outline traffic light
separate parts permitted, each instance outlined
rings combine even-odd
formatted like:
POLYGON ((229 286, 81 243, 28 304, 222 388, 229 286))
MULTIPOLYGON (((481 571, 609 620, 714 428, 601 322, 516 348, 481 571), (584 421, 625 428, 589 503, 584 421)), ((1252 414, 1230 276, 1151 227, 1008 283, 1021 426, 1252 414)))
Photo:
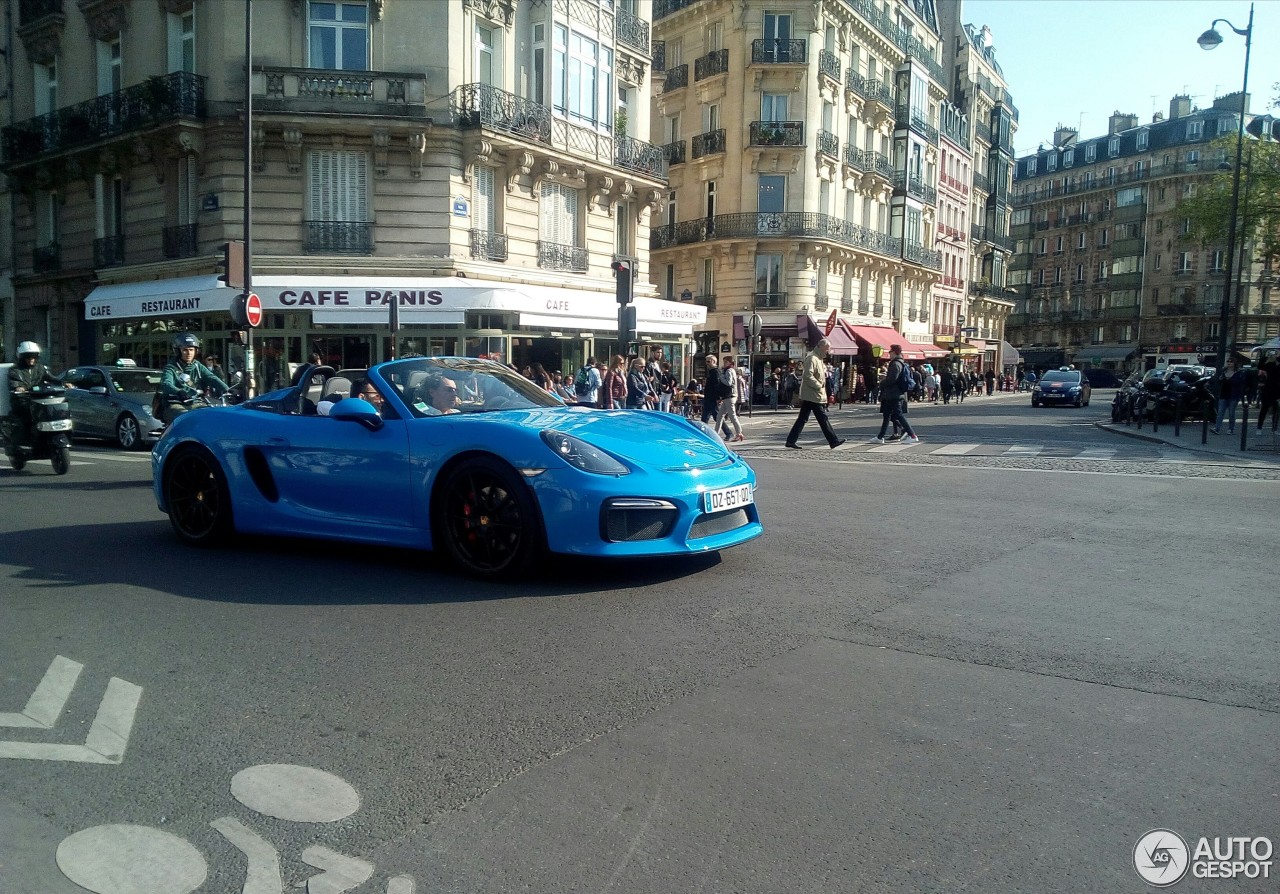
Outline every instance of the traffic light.
POLYGON ((639 341, 638 332, 636 307, 632 304, 627 304, 619 307, 619 341, 626 345, 630 345, 639 341))
POLYGON ((633 260, 615 259, 610 265, 615 274, 616 282, 616 294, 617 302, 621 305, 629 305, 633 298, 634 278, 633 260))
POLYGON ((222 258, 219 264, 220 272, 218 278, 225 285, 232 288, 244 289, 245 259, 245 242, 236 240, 224 243, 222 247, 222 258))

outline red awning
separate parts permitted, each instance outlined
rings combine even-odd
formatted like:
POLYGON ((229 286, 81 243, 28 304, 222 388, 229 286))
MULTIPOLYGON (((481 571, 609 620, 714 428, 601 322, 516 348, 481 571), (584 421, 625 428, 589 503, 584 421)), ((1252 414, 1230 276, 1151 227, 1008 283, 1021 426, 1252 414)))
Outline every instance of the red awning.
MULTIPOLYGON (((837 320, 837 324, 830 333, 824 336, 829 341, 831 354, 845 356, 855 356, 859 353, 860 347, 858 343, 851 334, 847 331, 850 327, 841 320, 837 320)), ((826 321, 817 321, 810 318, 813 326, 821 333, 825 328, 826 321)))
POLYGON ((895 329, 889 327, 867 326, 847 326, 853 336, 861 342, 874 346, 879 345, 882 349, 882 357, 888 358, 889 348, 897 344, 901 347, 903 358, 910 360, 922 360, 929 356, 942 356, 932 352, 932 346, 928 347, 911 342, 895 329))

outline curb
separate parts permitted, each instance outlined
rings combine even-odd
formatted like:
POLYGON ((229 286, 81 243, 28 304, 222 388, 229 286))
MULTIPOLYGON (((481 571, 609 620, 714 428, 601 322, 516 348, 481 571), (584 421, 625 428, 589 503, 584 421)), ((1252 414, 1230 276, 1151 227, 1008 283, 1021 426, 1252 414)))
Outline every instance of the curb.
POLYGON ((1150 443, 1158 443, 1199 454, 1225 458, 1273 463, 1280 461, 1280 458, 1271 453, 1251 450, 1241 451, 1237 449, 1223 450, 1215 449, 1212 443, 1188 445, 1176 440, 1164 438, 1156 434, 1149 434, 1132 430, 1127 427, 1118 427, 1113 423, 1100 420, 1093 423, 1096 427, 1102 430, 1125 437, 1150 443))

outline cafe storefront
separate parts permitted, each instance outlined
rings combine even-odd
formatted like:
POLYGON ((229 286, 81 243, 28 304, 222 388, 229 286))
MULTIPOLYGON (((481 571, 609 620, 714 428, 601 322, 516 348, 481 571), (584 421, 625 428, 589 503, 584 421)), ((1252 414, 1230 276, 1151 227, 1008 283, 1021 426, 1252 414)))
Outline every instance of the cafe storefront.
MULTIPOLYGON (((335 368, 361 368, 405 354, 485 356, 520 368, 538 361, 549 371, 572 375, 587 357, 623 352, 618 339, 618 305, 612 294, 456 277, 296 276, 255 275, 253 289, 263 304, 263 322, 253 333, 257 387, 266 391, 286 381, 294 368, 315 353, 335 368), (398 331, 391 333, 393 303, 398 309, 398 331)), ((85 300, 85 320, 92 333, 96 363, 129 359, 141 366, 160 367, 171 355, 170 341, 176 332, 192 331, 202 338, 202 357, 217 357, 229 373, 245 366, 230 316, 231 301, 238 293, 212 275, 98 286, 85 300)), ((637 332, 645 355, 660 347, 679 373, 691 352, 693 330, 706 326, 706 307, 650 298, 636 298, 637 332)))

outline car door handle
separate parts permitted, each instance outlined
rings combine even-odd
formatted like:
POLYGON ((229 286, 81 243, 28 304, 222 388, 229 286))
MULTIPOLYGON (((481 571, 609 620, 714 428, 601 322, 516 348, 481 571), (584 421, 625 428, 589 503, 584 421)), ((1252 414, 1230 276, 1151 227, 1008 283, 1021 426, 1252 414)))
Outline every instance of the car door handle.
POLYGON ((268 446, 273 447, 289 447, 290 445, 287 439, 280 437, 272 437, 267 439, 268 446))

